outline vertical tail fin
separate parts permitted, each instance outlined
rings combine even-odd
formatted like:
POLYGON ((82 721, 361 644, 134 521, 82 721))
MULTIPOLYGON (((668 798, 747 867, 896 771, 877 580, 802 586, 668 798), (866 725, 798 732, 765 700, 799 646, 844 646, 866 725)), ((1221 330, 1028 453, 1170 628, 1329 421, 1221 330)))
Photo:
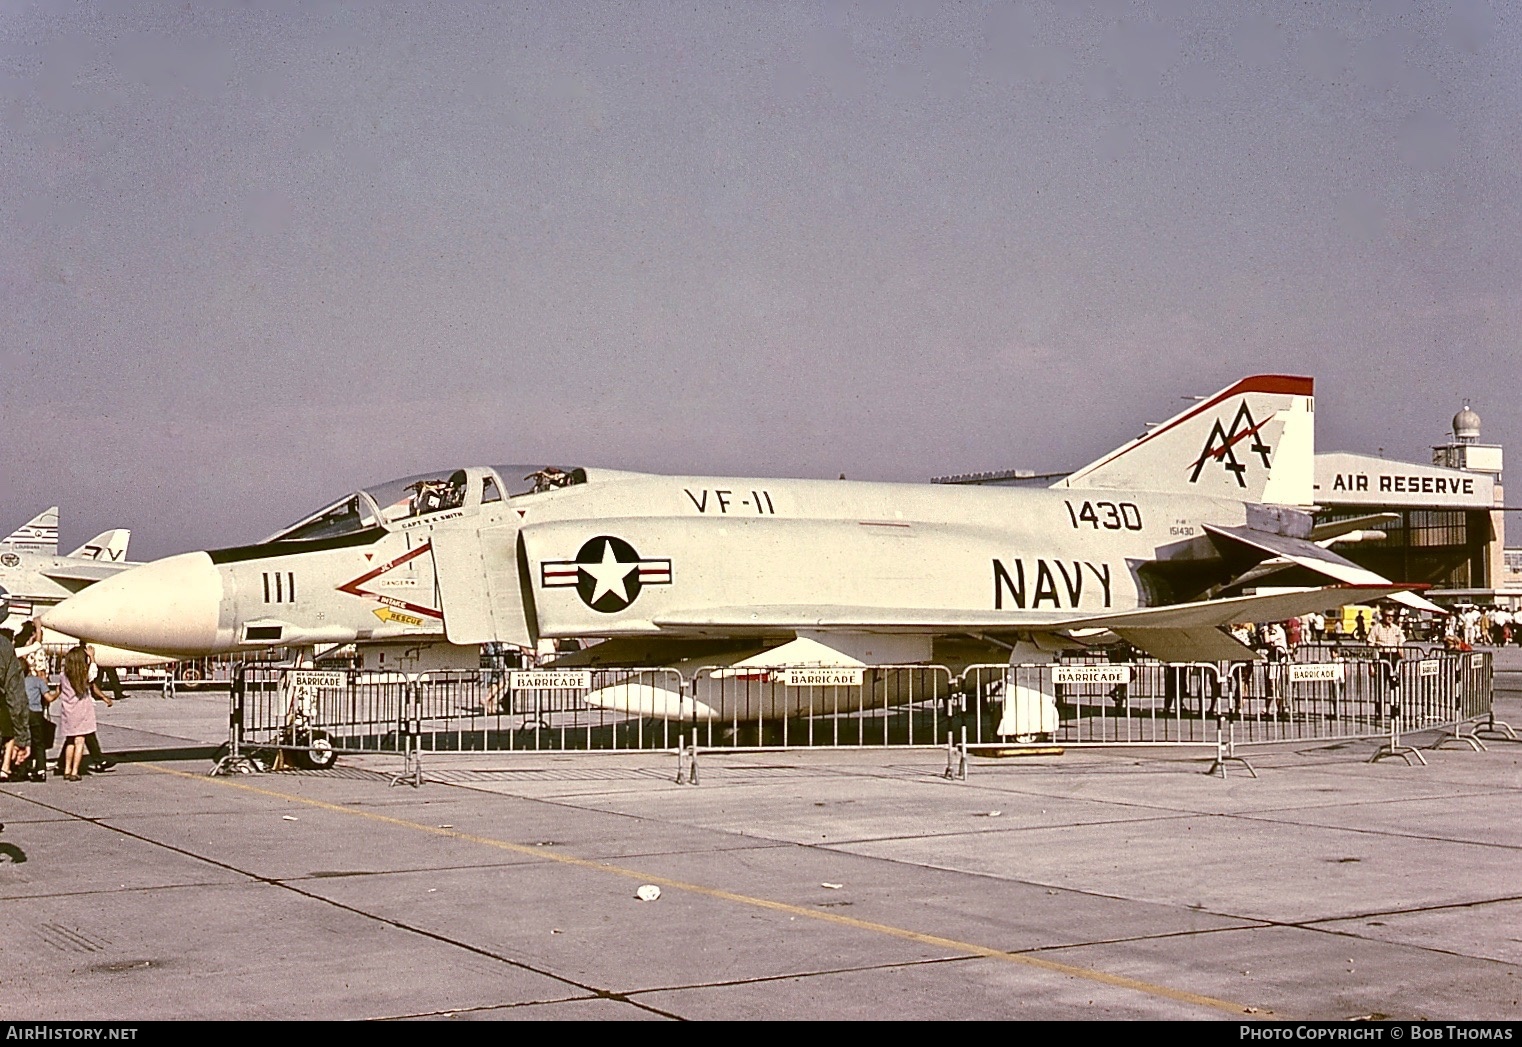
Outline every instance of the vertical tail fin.
POLYGON ((58 507, 54 506, 47 509, 13 532, 1 543, 13 548, 48 553, 56 555, 58 546, 58 526, 59 512, 58 507))
POLYGON ((100 534, 69 554, 70 557, 81 558, 113 563, 125 562, 131 533, 129 529, 118 528, 100 534))
POLYGON ((1314 480, 1314 414, 1313 381, 1310 377, 1263 375, 1246 378, 1191 407, 1053 485, 1058 488, 1124 489, 1184 493, 1289 505, 1311 505, 1314 480))

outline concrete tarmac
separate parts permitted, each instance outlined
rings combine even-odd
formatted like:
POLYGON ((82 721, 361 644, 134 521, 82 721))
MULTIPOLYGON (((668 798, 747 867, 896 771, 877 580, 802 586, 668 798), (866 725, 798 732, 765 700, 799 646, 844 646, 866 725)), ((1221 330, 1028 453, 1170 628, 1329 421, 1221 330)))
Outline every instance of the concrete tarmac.
MULTIPOLYGON (((423 788, 390 785, 399 757, 344 758, 334 771, 207 777, 211 749, 226 737, 226 693, 137 694, 100 714, 102 741, 122 762, 111 774, 0 786, 1 1013, 14 1020, 453 1018, 457 1019, 861 1018, 1518 1019, 1522 1011, 1522 741, 1426 752, 1429 767, 1367 761, 1378 743, 1297 744, 1246 751, 1259 775, 1205 776, 1212 754, 1198 749, 1070 750, 1060 756, 973 760, 967 782, 944 779, 945 754, 931 749, 703 755, 700 786, 676 785, 673 755, 428 754, 423 788), (661 888, 657 901, 636 898, 642 884, 661 888)), ((1497 715, 1522 727, 1522 651, 1502 655, 1497 715)))

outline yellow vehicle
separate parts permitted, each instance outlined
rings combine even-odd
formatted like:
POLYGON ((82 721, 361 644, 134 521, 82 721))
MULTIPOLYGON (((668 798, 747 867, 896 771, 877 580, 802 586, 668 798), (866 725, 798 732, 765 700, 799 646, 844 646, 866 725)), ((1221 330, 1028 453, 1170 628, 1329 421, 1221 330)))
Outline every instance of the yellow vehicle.
POLYGON ((1358 618, 1362 615, 1364 626, 1363 633, 1365 637, 1374 624, 1377 609, 1373 606, 1352 604, 1340 607, 1334 615, 1328 617, 1327 630, 1330 637, 1335 629, 1337 636, 1344 639, 1356 638, 1358 634, 1358 618))

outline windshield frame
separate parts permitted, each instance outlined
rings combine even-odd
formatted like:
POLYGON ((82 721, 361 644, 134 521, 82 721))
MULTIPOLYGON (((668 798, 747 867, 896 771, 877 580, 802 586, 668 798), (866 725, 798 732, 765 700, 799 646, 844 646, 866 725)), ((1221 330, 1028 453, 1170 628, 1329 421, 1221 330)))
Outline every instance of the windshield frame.
POLYGON ((281 529, 256 544, 293 541, 316 541, 355 534, 379 526, 381 519, 373 500, 363 491, 356 491, 341 498, 281 529), (343 514, 344 519, 336 519, 331 523, 323 525, 326 518, 339 516, 339 510, 352 509, 352 513, 343 514))

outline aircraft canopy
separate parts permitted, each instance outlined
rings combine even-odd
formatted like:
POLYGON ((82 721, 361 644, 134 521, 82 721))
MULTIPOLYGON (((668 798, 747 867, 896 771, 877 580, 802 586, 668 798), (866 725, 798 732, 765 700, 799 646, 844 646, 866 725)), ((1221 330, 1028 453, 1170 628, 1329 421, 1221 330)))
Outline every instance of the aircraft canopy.
POLYGON ((588 479, 583 468, 515 464, 491 467, 433 471, 397 479, 350 494, 270 536, 263 541, 308 541, 337 538, 380 525, 388 525, 442 511, 480 505, 583 483, 588 479))

